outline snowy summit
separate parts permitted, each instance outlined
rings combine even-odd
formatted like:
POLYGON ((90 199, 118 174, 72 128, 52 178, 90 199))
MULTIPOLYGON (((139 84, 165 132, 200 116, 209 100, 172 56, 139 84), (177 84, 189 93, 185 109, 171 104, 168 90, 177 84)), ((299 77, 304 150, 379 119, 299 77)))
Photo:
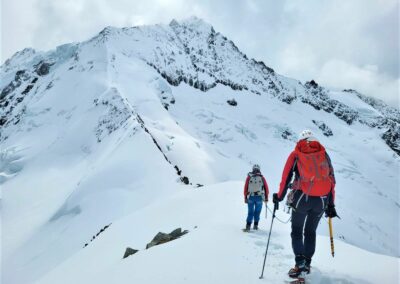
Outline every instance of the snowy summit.
MULTIPOLYGON (((234 43, 201 19, 193 17, 183 21, 172 20, 169 25, 140 26, 120 29, 108 27, 87 41, 62 45, 51 51, 43 52, 28 48, 16 53, 0 67, 0 179, 2 198, 2 283, 285 283, 287 268, 293 265, 290 237, 290 225, 275 221, 263 280, 259 280, 271 215, 261 221, 257 232, 245 234, 241 231, 245 221, 246 207, 243 201, 244 180, 252 165, 258 163, 269 184, 270 194, 277 191, 287 156, 293 149, 301 130, 310 128, 328 150, 336 173, 336 208, 342 219, 334 222, 336 256, 331 258, 327 224, 323 218, 318 229, 317 247, 310 283, 395 283, 398 278, 399 256, 399 222, 400 110, 350 89, 340 91, 327 89, 313 80, 302 82, 278 74, 264 63, 247 57, 234 43), (159 236, 172 239, 155 247, 153 237, 159 232, 172 233, 159 236), (124 252, 139 251, 125 258, 124 252)), ((285 222, 290 217, 282 207, 277 214, 278 219, 285 222)))

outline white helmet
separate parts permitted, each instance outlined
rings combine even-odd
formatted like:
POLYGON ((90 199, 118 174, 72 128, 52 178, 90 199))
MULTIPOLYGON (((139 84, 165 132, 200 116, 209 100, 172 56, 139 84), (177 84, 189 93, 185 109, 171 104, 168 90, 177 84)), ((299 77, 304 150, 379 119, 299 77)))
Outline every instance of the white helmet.
POLYGON ((256 172, 260 172, 260 166, 258 164, 254 164, 252 168, 252 171, 254 172, 258 171, 256 172))
POLYGON ((301 132, 299 136, 299 140, 303 140, 306 139, 310 141, 316 140, 311 130, 307 129, 301 132))

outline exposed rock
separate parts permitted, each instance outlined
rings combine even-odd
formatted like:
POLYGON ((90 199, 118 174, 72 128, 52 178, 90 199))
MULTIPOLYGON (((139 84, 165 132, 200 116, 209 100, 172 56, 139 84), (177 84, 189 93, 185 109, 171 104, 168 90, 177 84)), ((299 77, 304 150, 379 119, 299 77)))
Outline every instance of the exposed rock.
POLYGON ((0 97, 0 101, 2 101, 10 94, 16 89, 21 86, 22 82, 28 80, 30 77, 26 70, 18 70, 15 75, 14 78, 14 80, 9 83, 1 92, 0 97))
POLYGON ((359 116, 358 112, 352 109, 346 105, 336 100, 330 98, 327 91, 322 87, 318 85, 315 81, 311 80, 305 84, 306 96, 301 97, 301 101, 308 104, 312 106, 317 110, 323 110, 329 113, 332 113, 350 125, 357 120, 359 116))
POLYGON ((350 125, 355 121, 357 120, 359 116, 358 113, 342 103, 337 103, 337 107, 335 108, 334 113, 337 117, 343 120, 349 125, 350 125))
POLYGON ((305 86, 308 88, 317 88, 319 85, 313 80, 306 82, 305 86))
POLYGON ((146 249, 155 245, 158 245, 169 241, 173 238, 170 235, 165 233, 159 232, 153 239, 148 245, 147 243, 146 249))
POLYGON ((27 79, 28 75, 26 71, 27 70, 18 70, 15 75, 14 80, 17 81, 23 80, 25 81, 27 79))
POLYGON ((185 229, 183 232, 181 228, 177 228, 170 233, 168 234, 161 232, 160 232, 155 236, 151 242, 146 245, 146 249, 148 249, 154 246, 168 242, 176 239, 188 233, 187 229, 186 231, 185 229))
POLYGON ((97 126, 95 130, 95 134, 99 143, 105 138, 125 125, 126 123, 134 114, 125 100, 119 96, 118 90, 116 88, 112 88, 101 100, 95 99, 94 104, 97 106, 101 106, 105 111, 103 115, 99 119, 97 126))
POLYGON ((96 237, 97 237, 107 229, 112 223, 109 224, 100 229, 100 230, 95 236, 94 234, 90 240, 90 242, 85 243, 84 248, 88 246, 88 244, 96 239, 96 237))
POLYGON ((237 106, 237 103, 235 99, 230 99, 232 100, 227 100, 227 103, 232 106, 237 106))
POLYGON ((0 126, 2 126, 6 124, 7 120, 5 116, 2 116, 0 119, 0 126))
MULTIPOLYGON (((262 61, 257 61, 253 59, 251 60, 257 64, 257 65, 261 66, 261 68, 262 70, 267 72, 270 73, 274 74, 276 72, 273 69, 265 65, 266 64, 262 61)), ((247 57, 244 58, 247 59, 247 57)))
POLYGON ((281 96, 280 99, 284 102, 288 104, 291 104, 296 98, 296 96, 292 96, 288 94, 284 96, 281 96))
POLYGON ((46 90, 48 90, 52 88, 53 86, 53 82, 52 81, 50 82, 49 83, 46 87, 46 90))
POLYGON ((169 234, 171 238, 171 239, 175 239, 181 236, 182 234, 182 229, 180 228, 178 228, 174 230, 169 234))
POLYGON ((50 69, 50 67, 55 63, 50 63, 42 61, 41 61, 36 65, 35 66, 35 71, 39 76, 43 76, 48 74, 50 69))
POLYGON ((127 258, 129 256, 134 254, 138 252, 138 250, 130 248, 131 247, 127 247, 123 257, 123 259, 127 258))
POLYGON ((176 164, 174 167, 178 175, 181 175, 181 171, 182 172, 176 164))
POLYGON ((328 137, 331 136, 333 136, 333 132, 332 131, 324 122, 320 121, 312 120, 313 123, 317 126, 318 126, 319 129, 322 130, 323 134, 328 137))
POLYGON ((189 178, 185 176, 183 177, 180 178, 180 179, 184 184, 188 185, 189 183, 189 178))
POLYGON ((382 138, 390 148, 400 156, 400 124, 394 123, 392 123, 392 124, 388 130, 382 135, 382 138))
POLYGON ((294 140, 292 139, 296 136, 295 135, 290 129, 286 128, 286 130, 285 128, 281 134, 281 136, 283 139, 290 140, 294 140))
POLYGON ((32 89, 34 85, 33 84, 29 84, 21 94, 26 94, 32 89))
MULTIPOLYGON (((152 138, 153 142, 164 157, 167 162, 172 165, 172 163, 168 158, 153 135, 150 132, 146 126, 143 120, 138 113, 136 116, 136 120, 137 120, 143 130, 152 138)), ((189 180, 188 177, 184 176, 186 177, 181 177, 180 180, 187 185, 189 184, 189 180)), ((182 172, 176 164, 174 167, 178 175, 180 176, 182 172)))

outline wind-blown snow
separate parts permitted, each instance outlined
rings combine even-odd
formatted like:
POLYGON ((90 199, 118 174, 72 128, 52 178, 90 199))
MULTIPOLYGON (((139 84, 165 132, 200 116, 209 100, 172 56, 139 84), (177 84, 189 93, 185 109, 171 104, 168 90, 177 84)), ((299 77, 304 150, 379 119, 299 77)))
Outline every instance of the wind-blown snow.
MULTIPOLYGON (((273 193, 277 190, 284 164, 297 139, 297 133, 306 128, 313 130, 331 156, 337 177, 337 210, 342 219, 334 222, 338 257, 330 260, 326 226, 322 220, 319 230, 317 255, 314 264, 313 283, 376 283, 382 279, 396 281, 399 259, 399 155, 399 111, 353 91, 333 92, 310 81, 306 84, 281 76, 262 63, 248 58, 230 41, 200 19, 193 18, 180 23, 174 21, 168 26, 159 25, 119 29, 108 27, 90 41, 60 46, 55 51, 42 52, 26 49, 15 55, 1 67, 0 126, 0 182, 2 186, 3 245, 2 249, 3 283, 74 283, 102 282, 146 281, 158 283, 161 279, 176 282, 249 282, 256 278, 262 262, 267 226, 263 223, 263 231, 246 235, 239 231, 245 220, 245 208, 241 191, 245 177, 253 163, 259 163, 273 193), (142 249, 158 231, 169 231, 181 226, 191 232, 180 239, 121 260, 126 245, 142 249), (97 231, 111 223, 111 227, 83 249, 97 231), (324 136, 323 123, 334 135, 324 136), (226 101, 235 98, 238 106, 231 106, 226 101), (187 177, 190 185, 182 185, 183 177, 187 177), (369 271, 372 262, 377 269, 369 271), (360 261, 353 264, 350 256, 360 261)), ((290 247, 289 226, 276 223, 265 280, 279 284, 293 262, 290 247)))

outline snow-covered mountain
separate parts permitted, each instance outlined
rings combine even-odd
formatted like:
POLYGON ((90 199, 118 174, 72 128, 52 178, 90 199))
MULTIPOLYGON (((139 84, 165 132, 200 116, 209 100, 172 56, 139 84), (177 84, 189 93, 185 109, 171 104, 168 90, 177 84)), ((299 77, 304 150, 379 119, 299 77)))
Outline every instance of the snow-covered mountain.
MULTIPOLYGON (((197 17, 180 22, 174 20, 168 25, 144 26, 120 29, 108 27, 88 41, 63 45, 47 52, 24 49, 5 62, 0 68, 0 146, 0 182, 2 186, 2 278, 4 283, 107 283, 117 276, 119 284, 128 279, 151 283, 167 279, 171 283, 190 282, 252 281, 258 276, 243 274, 239 267, 256 273, 262 261, 266 232, 244 236, 240 230, 247 210, 242 203, 242 185, 252 163, 259 163, 273 193, 277 190, 285 159, 293 149, 299 132, 305 128, 311 128, 330 154, 337 174, 337 210, 342 219, 334 223, 338 247, 336 262, 330 260, 323 244, 327 230, 323 220, 319 230, 319 251, 314 264, 321 275, 312 283, 368 283, 366 276, 381 280, 382 275, 363 270, 372 265, 390 270, 385 279, 396 280, 399 261, 399 221, 400 111, 354 90, 334 91, 319 85, 314 80, 304 83, 280 75, 263 63, 247 57, 228 39, 197 17), (141 248, 159 231, 170 231, 178 226, 190 231, 179 240, 141 252, 125 260, 120 260, 127 245, 141 248), (349 255, 360 260, 351 270, 349 255), (321 277, 326 272, 336 272, 332 278, 321 277), (221 269, 221 261, 228 263, 221 269)), ((273 237, 268 280, 280 283, 291 261, 289 226, 277 223, 273 237)), ((278 216, 286 220, 289 216, 281 211, 278 216)))

